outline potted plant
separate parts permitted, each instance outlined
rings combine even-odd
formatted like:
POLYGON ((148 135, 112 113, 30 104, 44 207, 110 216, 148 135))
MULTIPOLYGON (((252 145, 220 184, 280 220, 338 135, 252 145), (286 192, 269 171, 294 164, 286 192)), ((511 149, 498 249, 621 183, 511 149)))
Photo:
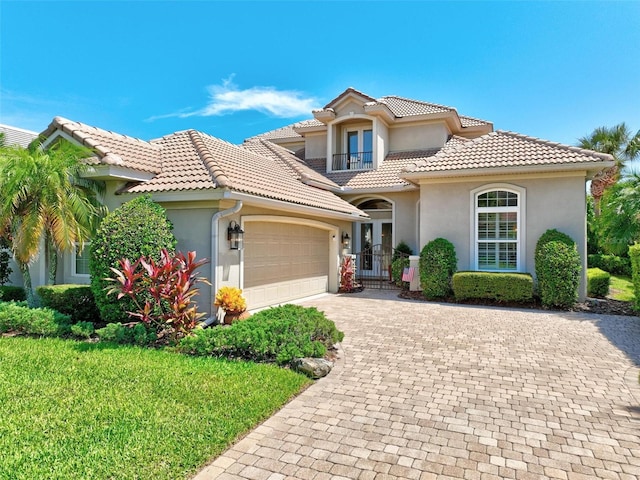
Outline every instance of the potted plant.
POLYGON ((214 306, 223 309, 225 313, 224 320, 224 324, 230 324, 239 319, 247 318, 246 309, 246 301, 242 294, 242 290, 236 287, 225 286, 220 288, 216 294, 215 299, 214 306))

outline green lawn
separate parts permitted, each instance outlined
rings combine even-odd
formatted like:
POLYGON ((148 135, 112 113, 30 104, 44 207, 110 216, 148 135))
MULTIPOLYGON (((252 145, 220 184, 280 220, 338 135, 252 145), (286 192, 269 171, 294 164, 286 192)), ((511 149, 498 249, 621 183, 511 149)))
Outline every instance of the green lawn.
POLYGON ((267 417, 310 382, 306 377, 271 365, 188 357, 163 351, 51 339, 0 338, 0 479, 184 479, 192 475, 210 459, 219 454, 240 435, 267 417))
POLYGON ((635 298, 633 286, 632 282, 630 277, 615 275, 612 274, 611 277, 610 288, 608 297, 616 300, 632 302, 635 298))

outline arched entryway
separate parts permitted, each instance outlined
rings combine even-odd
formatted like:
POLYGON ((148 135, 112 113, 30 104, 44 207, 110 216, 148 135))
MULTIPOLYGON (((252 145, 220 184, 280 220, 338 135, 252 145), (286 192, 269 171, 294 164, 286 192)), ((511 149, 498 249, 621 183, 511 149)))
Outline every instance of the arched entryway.
POLYGON ((377 197, 370 197, 354 202, 357 207, 367 213, 370 218, 362 223, 356 224, 354 234, 355 240, 354 251, 356 255, 356 276, 363 285, 373 288, 386 288, 390 286, 390 269, 394 243, 393 228, 394 207, 392 202, 386 199, 377 197))

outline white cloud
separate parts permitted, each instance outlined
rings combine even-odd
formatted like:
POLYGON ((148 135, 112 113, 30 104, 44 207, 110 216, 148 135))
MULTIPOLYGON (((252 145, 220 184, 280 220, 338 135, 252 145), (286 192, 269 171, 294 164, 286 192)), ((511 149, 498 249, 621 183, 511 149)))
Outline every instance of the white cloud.
POLYGON ((207 88, 209 95, 209 103, 201 109, 190 112, 181 111, 179 112, 151 117, 150 120, 173 117, 185 118, 195 116, 219 116, 241 111, 253 110, 262 112, 272 116, 286 118, 310 114, 312 109, 317 108, 316 99, 311 97, 306 97, 300 92, 289 90, 279 90, 274 87, 267 87, 257 86, 242 90, 232 83, 233 76, 223 81, 221 85, 212 85, 207 88))

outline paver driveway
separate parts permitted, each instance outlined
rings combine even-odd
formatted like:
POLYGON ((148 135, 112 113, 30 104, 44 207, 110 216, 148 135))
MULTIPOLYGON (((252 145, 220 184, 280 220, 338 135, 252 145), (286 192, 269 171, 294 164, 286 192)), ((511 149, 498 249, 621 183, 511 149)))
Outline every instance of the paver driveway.
POLYGON ((399 300, 393 293, 367 291, 353 295, 323 297, 307 303, 325 311, 346 334, 334 372, 316 383, 203 470, 195 479, 384 479, 391 478, 424 479, 561 478, 640 479, 640 390, 637 385, 640 360, 640 318, 457 306, 399 300))

